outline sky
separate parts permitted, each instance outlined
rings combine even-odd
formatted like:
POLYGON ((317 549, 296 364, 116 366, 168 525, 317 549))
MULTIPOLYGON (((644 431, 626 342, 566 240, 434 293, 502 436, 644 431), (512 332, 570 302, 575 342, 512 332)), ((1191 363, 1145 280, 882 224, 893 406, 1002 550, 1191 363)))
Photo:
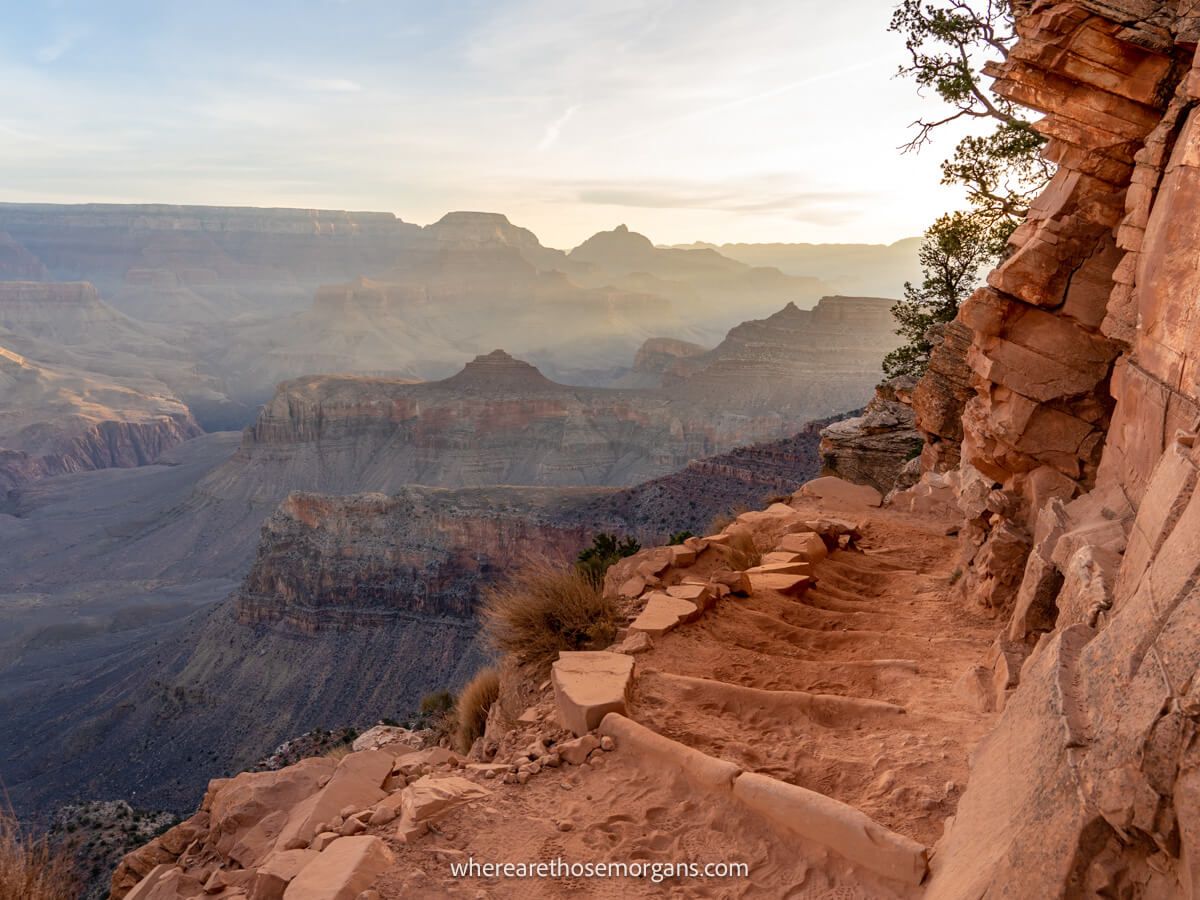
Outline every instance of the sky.
POLYGON ((495 0, 484 2, 381 0, 175 0, 85 2, 0 1, 0 201, 143 202, 384 210, 421 225, 460 209, 502 212, 552 246, 567 248, 621 222, 659 242, 889 242, 918 234, 941 212, 963 204, 958 190, 939 185, 939 163, 957 139, 949 133, 918 155, 900 153, 912 120, 938 112, 937 102, 894 74, 905 56, 902 39, 887 31, 891 0, 602 0, 495 0))

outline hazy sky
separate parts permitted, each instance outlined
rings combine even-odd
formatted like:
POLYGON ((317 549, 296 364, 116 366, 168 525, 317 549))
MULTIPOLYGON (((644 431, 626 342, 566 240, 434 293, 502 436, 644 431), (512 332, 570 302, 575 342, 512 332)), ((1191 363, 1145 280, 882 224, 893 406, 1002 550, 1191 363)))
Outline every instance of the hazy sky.
POLYGON ((957 193, 939 186, 938 162, 954 143, 951 135, 917 157, 897 151, 916 115, 937 110, 893 74, 903 55, 902 40, 886 31, 890 0, 729 0, 410 2, 398 0, 254 0, 55 2, 0 0, 0 199, 266 205, 388 210, 422 225, 453 209, 500 210, 553 246, 572 247, 591 233, 623 222, 659 241, 890 241, 920 232, 937 213, 959 203, 957 193))

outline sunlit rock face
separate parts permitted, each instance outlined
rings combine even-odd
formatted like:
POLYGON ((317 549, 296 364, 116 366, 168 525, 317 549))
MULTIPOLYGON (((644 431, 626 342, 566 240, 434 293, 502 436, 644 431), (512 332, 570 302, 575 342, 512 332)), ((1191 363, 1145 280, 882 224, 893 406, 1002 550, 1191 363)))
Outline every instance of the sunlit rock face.
POLYGON ((1193 60, 1200 20, 1189 4, 1170 2, 1043 2, 1019 6, 1019 41, 1004 64, 991 70, 1001 94, 1046 113, 1036 126, 1050 138, 1045 152, 1059 170, 1011 241, 1010 254, 960 312, 957 323, 972 331, 967 355, 974 391, 964 410, 959 502, 964 514, 961 582, 966 602, 994 610, 1006 624, 984 666, 1003 716, 976 754, 970 782, 932 864, 928 898, 1059 896, 1196 896, 1200 837, 1195 726, 1200 610, 1195 570, 1200 538, 1197 427, 1200 422, 1200 337, 1195 326, 1200 242, 1195 211, 1200 198, 1200 71, 1193 60))
POLYGON ((747 321, 730 330, 724 341, 707 354, 684 356, 666 370, 663 377, 664 390, 671 395, 711 406, 719 405, 746 415, 771 411, 779 415, 810 419, 864 406, 881 378, 880 361, 898 343, 890 310, 894 301, 876 298, 825 297, 813 309, 801 309, 790 303, 766 319, 747 321))

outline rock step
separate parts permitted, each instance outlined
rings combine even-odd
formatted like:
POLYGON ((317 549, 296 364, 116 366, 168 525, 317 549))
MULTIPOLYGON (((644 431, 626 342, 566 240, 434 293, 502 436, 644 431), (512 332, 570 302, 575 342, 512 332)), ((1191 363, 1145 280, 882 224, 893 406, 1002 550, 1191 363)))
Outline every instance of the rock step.
POLYGON ((743 772, 737 765, 713 757, 661 735, 615 712, 603 718, 599 733, 613 737, 623 751, 636 753, 671 773, 681 775, 695 789, 727 796, 761 816, 770 826, 780 830, 784 839, 800 837, 828 848, 858 866, 909 885, 920 885, 928 872, 928 850, 924 846, 879 824, 860 810, 822 794, 755 773, 743 772))

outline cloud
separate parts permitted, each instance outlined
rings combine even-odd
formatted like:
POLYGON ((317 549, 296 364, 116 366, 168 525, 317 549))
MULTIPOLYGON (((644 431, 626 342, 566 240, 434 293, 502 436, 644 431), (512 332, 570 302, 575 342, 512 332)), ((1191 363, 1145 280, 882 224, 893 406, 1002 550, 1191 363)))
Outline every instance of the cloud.
POLYGON ((307 90, 318 92, 324 92, 347 93, 360 92, 364 89, 361 84, 350 79, 336 78, 303 78, 298 81, 299 86, 307 90))
POLYGON ((73 49, 88 32, 88 28, 78 25, 74 25, 59 30, 54 39, 49 43, 37 49, 34 55, 37 62, 44 64, 50 64, 57 61, 73 49))
POLYGON ((714 182, 684 181, 595 182, 562 186, 566 188, 565 201, 636 208, 705 210, 744 214, 784 215, 795 220, 823 224, 832 224, 846 221, 861 213, 870 199, 868 195, 850 191, 818 190, 795 188, 788 179, 767 176, 714 182))
POLYGON ((579 104, 572 104, 558 118, 552 121, 547 125, 542 139, 537 146, 538 152, 544 152, 554 145, 558 140, 564 127, 579 109, 579 104))

